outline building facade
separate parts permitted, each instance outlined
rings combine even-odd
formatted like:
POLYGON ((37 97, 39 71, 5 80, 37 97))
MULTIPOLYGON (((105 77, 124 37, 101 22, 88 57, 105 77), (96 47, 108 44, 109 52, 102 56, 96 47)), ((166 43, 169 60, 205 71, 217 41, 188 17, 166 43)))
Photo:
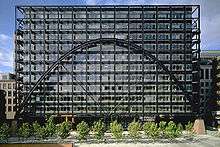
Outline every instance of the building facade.
POLYGON ((206 116, 207 122, 211 125, 216 125, 216 123, 220 124, 220 114, 219 91, 219 76, 220 52, 219 50, 203 50, 201 53, 201 60, 200 64, 201 72, 200 85, 201 89, 200 91, 201 103, 203 107, 205 116, 206 116))
POLYGON ((0 89, 0 114, 1 120, 3 123, 6 119, 6 113, 5 115, 6 109, 6 105, 5 107, 6 101, 5 99, 6 93, 5 91, 0 89))
POLYGON ((115 43, 109 44, 100 43, 94 47, 89 47, 85 49, 79 49, 73 52, 66 58, 59 62, 47 75, 39 84, 33 92, 28 103, 24 108, 24 112, 30 113, 34 116, 44 116, 45 114, 66 115, 74 117, 80 117, 109 116, 113 115, 124 116, 135 116, 141 118, 152 116, 165 115, 172 116, 192 116, 191 107, 183 92, 170 77, 171 74, 175 76, 186 91, 196 100, 199 94, 199 74, 200 30, 200 7, 197 5, 164 5, 159 6, 149 5, 141 6, 16 6, 16 46, 15 55, 16 67, 15 67, 18 84, 18 105, 22 105, 22 97, 25 97, 40 78, 53 64, 57 60, 74 47, 92 40, 102 38, 117 38, 142 47, 143 49, 137 53, 129 47, 122 47, 115 43), (168 70, 168 72, 163 70, 158 63, 145 56, 145 51, 156 57, 168 70))
MULTIPOLYGON (((5 105, 4 103, 5 107, 5 111, 6 119, 14 119, 15 113, 15 109, 16 111, 15 107, 16 103, 15 98, 15 86, 16 82, 15 79, 15 75, 8 73, 10 74, 6 74, 7 73, 3 74, 0 74, 0 90, 3 90, 5 94, 4 99, 5 97, 5 105)), ((1 101, 3 101, 2 99, 1 101)))

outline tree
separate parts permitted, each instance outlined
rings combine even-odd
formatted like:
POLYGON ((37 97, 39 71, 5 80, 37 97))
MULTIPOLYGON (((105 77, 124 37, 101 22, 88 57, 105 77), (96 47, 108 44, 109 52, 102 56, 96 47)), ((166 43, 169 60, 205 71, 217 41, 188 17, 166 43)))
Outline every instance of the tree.
POLYGON ((159 129, 158 128, 156 123, 152 122, 147 122, 143 125, 143 129, 146 135, 150 138, 154 140, 159 137, 160 133, 159 129))
POLYGON ((33 134, 36 138, 45 139, 46 137, 46 131, 45 127, 42 126, 42 127, 35 121, 32 126, 33 130, 33 134))
POLYGON ((94 122, 92 129, 94 133, 96 139, 101 140, 104 138, 105 129, 104 124, 101 120, 94 122))
POLYGON ((18 136, 21 137, 26 138, 30 137, 31 133, 31 131, 30 127, 28 123, 23 123, 22 125, 18 130, 18 136))
POLYGON ((150 131, 151 126, 155 123, 153 122, 145 122, 143 126, 143 130, 146 135, 149 136, 151 129, 150 131))
POLYGON ((173 139, 179 137, 181 135, 182 131, 180 127, 179 125, 179 127, 172 121, 170 121, 166 127, 165 130, 165 137, 171 139, 173 139))
POLYGON ((134 119, 133 122, 130 123, 128 127, 128 131, 131 138, 133 139, 137 139, 139 136, 139 131, 141 130, 141 126, 139 122, 136 122, 134 119))
POLYGON ((89 135, 89 131, 90 131, 88 124, 85 122, 83 121, 76 126, 78 135, 78 139, 81 141, 82 140, 86 140, 88 135, 89 135))
POLYGON ((189 121, 185 126, 185 130, 191 132, 192 132, 193 127, 193 123, 192 123, 189 121))
POLYGON ((71 124, 67 121, 66 121, 62 123, 61 123, 59 127, 57 132, 58 136, 59 136, 63 139, 68 137, 70 133, 69 133, 71 128, 71 124))
POLYGON ((165 137, 165 133, 166 123, 165 121, 161 121, 159 124, 159 130, 162 137, 165 137))
POLYGON ((110 128, 111 132, 116 139, 122 139, 123 135, 122 132, 123 134, 123 128, 121 124, 120 124, 115 120, 114 122, 110 123, 110 128))
POLYGON ((38 121, 35 121, 32 126, 33 130, 33 134, 35 138, 36 137, 38 136, 38 130, 42 127, 36 122, 38 121))
POLYGON ((0 143, 4 143, 8 141, 7 140, 9 136, 9 127, 6 123, 2 123, 4 124, 0 125, 0 143))
POLYGON ((47 137, 51 137, 54 136, 55 132, 56 134, 56 126, 53 120, 53 119, 52 115, 51 118, 50 116, 46 123, 46 129, 45 127, 46 131, 46 135, 47 137))
POLYGON ((182 133, 183 129, 183 125, 180 123, 179 122, 177 126, 178 128, 182 133))

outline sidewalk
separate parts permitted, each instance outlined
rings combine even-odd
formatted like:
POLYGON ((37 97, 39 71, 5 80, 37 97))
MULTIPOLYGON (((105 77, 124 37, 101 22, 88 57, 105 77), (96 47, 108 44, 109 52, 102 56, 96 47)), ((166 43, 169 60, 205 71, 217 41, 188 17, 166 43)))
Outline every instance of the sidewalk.
POLYGON ((103 144, 75 144, 76 147, 220 147, 220 138, 215 137, 208 135, 200 135, 202 136, 197 136, 195 141, 189 142, 183 142, 179 141, 176 143, 151 143, 153 142, 147 143, 121 143, 103 144))

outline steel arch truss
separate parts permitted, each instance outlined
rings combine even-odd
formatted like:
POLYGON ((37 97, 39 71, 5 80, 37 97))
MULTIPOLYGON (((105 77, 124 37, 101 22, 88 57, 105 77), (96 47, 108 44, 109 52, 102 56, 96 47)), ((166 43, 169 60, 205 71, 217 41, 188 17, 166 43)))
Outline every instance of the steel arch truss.
MULTIPOLYGON (((191 104, 192 110, 192 111, 197 113, 198 110, 197 109, 195 110, 197 103, 195 103, 195 98, 193 101, 192 96, 189 92, 188 93, 184 87, 184 85, 180 82, 164 64, 148 51, 141 47, 133 43, 131 43, 123 39, 109 38, 98 38, 100 39, 96 39, 85 42, 80 45, 79 45, 68 51, 63 55, 49 67, 47 71, 46 70, 31 89, 20 105, 17 111, 16 116, 20 114, 24 108, 28 103, 28 102, 31 98, 31 96, 34 91, 37 87, 50 72, 60 63, 66 58, 74 53, 78 50, 83 50, 87 48, 90 48, 98 46, 98 44, 106 45, 109 44, 115 44, 118 46, 126 48, 130 48, 133 53, 137 53, 144 52, 144 57, 150 59, 161 68, 162 68, 163 71, 170 76, 170 79, 174 81, 174 82, 184 94, 184 99, 189 101, 190 106, 191 104)), ((96 101, 93 98, 94 102, 96 101)))

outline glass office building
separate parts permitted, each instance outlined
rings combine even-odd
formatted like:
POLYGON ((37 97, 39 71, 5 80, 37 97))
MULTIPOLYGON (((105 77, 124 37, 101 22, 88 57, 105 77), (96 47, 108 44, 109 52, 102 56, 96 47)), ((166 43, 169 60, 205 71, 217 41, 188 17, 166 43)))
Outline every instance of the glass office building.
POLYGON ((200 7, 197 5, 140 5, 116 6, 106 5, 104 6, 16 6, 15 66, 17 81, 17 91, 18 107, 22 105, 23 101, 31 89, 45 72, 62 56, 73 48, 92 40, 102 38, 117 38, 142 47, 142 51, 136 52, 128 46, 127 48, 114 43, 103 43, 100 41, 97 45, 77 50, 71 53, 63 59, 49 72, 46 75, 33 92, 28 100, 22 110, 34 116, 44 116, 45 114, 64 115, 74 117, 95 117, 116 115, 116 116, 145 118, 148 117, 161 115, 176 116, 192 116, 192 104, 190 104, 184 93, 170 77, 170 75, 174 75, 179 82, 191 97, 197 106, 199 99, 199 74, 200 30, 200 7), (156 63, 145 55, 145 50, 159 60, 156 63), (159 62, 165 66, 169 72, 164 71, 158 63, 159 62))

